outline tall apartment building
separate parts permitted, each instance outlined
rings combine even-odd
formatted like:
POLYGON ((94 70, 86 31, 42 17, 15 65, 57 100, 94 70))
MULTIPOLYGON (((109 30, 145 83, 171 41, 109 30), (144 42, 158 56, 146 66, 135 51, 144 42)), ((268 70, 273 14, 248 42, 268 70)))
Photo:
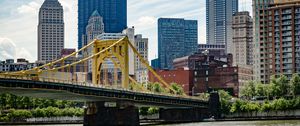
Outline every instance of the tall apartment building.
POLYGON ((186 56, 194 53, 197 51, 198 31, 198 25, 196 20, 187 20, 175 18, 161 18, 159 19, 158 20, 158 50, 159 68, 162 69, 173 69, 173 67, 172 63, 175 58, 186 56))
MULTIPOLYGON (((148 70, 146 66, 142 64, 141 60, 137 57, 136 56, 135 67, 135 74, 136 80, 140 83, 148 83, 148 70)), ((138 52, 142 57, 144 60, 148 61, 148 38, 143 38, 141 34, 137 34, 139 35, 135 35, 135 46, 138 52)))
POLYGON ((61 52, 61 51, 64 47, 64 21, 63 8, 61 4, 60 4, 58 0, 45 0, 41 7, 39 11, 39 15, 38 34, 38 60, 41 61, 49 62, 56 59, 60 56, 61 52))
POLYGON ((275 1, 273 0, 254 0, 252 1, 253 5, 253 26, 254 30, 253 35, 253 43, 254 41, 253 48, 253 64, 254 80, 260 81, 263 83, 268 83, 272 74, 272 54, 273 50, 271 49, 273 45, 272 42, 272 35, 268 36, 268 17, 270 13, 268 9, 270 5, 275 1))
POLYGON ((250 17, 249 12, 245 11, 246 12, 238 12, 234 14, 233 19, 233 26, 232 24, 233 32, 233 63, 234 65, 243 66, 249 66, 253 64, 253 25, 251 15, 250 17))
POLYGON ((232 47, 232 17, 234 13, 238 12, 238 0, 206 0, 206 30, 207 42, 205 43, 209 44, 226 45, 226 51, 227 53, 231 53, 232 47))
POLYGON ((273 36, 270 40, 273 44, 273 48, 270 48, 270 50, 273 50, 272 55, 273 55, 272 60, 272 68, 271 70, 273 74, 278 75, 284 74, 291 79, 293 73, 300 73, 300 0, 275 0, 273 5, 272 3, 268 10, 270 14, 268 18, 269 20, 269 29, 273 30, 269 30, 268 34, 273 36))
POLYGON ((123 31, 123 30, 127 28, 127 0, 78 0, 78 49, 82 48, 83 44, 82 37, 82 35, 86 33, 86 27, 88 23, 89 18, 93 11, 97 10, 102 18, 103 16, 104 28, 104 32, 107 33, 119 33, 123 31))

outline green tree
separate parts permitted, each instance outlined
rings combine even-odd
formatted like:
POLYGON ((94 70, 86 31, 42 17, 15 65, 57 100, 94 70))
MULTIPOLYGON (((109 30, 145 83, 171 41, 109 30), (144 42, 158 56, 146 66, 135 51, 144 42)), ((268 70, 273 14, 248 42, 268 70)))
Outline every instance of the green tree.
POLYGON ((218 93, 219 93, 221 105, 221 109, 222 113, 225 113, 226 114, 230 112, 231 108, 231 103, 232 97, 233 96, 229 95, 229 93, 223 90, 219 90, 218 93))
POLYGON ((241 96, 243 96, 249 99, 250 99, 256 95, 255 92, 256 94, 255 86, 255 82, 253 81, 249 81, 244 87, 241 91, 241 96))
POLYGON ((151 87, 150 88, 150 92, 151 91, 155 93, 165 93, 166 92, 164 88, 162 87, 160 83, 156 82, 155 83, 151 83, 153 84, 147 88, 151 87))
POLYGON ((159 108, 155 107, 150 107, 148 110, 148 115, 151 115, 159 113, 159 108))
POLYGON ((282 75, 278 78, 277 78, 274 76, 271 77, 271 82, 272 94, 277 97, 281 97, 288 94, 289 85, 289 81, 287 77, 283 75, 282 75))
POLYGON ((255 85, 255 96, 267 96, 267 94, 268 94, 266 89, 267 89, 265 85, 261 83, 259 83, 255 85))
POLYGON ((294 74, 291 80, 290 81, 290 93, 294 96, 299 95, 300 93, 300 76, 298 74, 294 74))
POLYGON ((46 117, 46 114, 45 109, 35 108, 37 109, 32 110, 32 113, 34 117, 46 117))
POLYGON ((174 91, 170 90, 169 91, 171 94, 182 95, 184 94, 184 90, 183 87, 176 83, 171 83, 171 89, 173 89, 174 91), (175 92, 174 92, 175 91, 175 92))
POLYGON ((142 107, 139 109, 139 113, 144 116, 147 115, 148 115, 148 111, 149 107, 142 107))

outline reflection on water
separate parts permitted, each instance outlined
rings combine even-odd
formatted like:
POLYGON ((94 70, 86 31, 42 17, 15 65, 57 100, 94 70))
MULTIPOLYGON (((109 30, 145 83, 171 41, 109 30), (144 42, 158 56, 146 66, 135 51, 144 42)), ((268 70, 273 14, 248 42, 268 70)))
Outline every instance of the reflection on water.
MULTIPOLYGON (((180 124, 164 125, 159 125, 162 126, 300 126, 300 120, 281 120, 279 121, 237 121, 219 122, 209 122, 191 123, 180 124)), ((56 125, 38 125, 41 126, 84 126, 81 124, 58 124, 56 125)), ((35 125, 17 125, 20 126, 37 126, 35 125)))
MULTIPOLYGON (((81 124, 53 124, 51 125, 14 125, 17 126, 84 126, 81 124)), ((14 126, 13 124, 12 126, 14 126)))
POLYGON ((219 122, 206 122, 196 123, 182 124, 164 125, 161 126, 300 126, 300 120, 282 120, 280 121, 237 121, 219 122))

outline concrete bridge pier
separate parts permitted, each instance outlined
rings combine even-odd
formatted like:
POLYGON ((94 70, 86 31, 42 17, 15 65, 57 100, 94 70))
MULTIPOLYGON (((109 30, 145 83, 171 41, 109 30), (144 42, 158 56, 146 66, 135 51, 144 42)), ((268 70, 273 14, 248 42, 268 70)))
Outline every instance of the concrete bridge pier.
POLYGON ((207 119, 213 117, 216 119, 220 117, 220 104, 219 97, 218 93, 215 92, 210 94, 209 104, 208 108, 176 108, 160 109, 160 113, 159 114, 161 119, 167 122, 173 123, 182 122, 198 122, 204 120, 202 119, 207 119))
POLYGON ((84 118, 84 126, 100 126, 119 125, 134 126, 138 126, 139 124, 139 113, 138 108, 134 107, 133 104, 126 102, 89 102, 91 103, 87 103, 84 118))
POLYGON ((161 120, 162 120, 166 121, 164 122, 175 123, 192 122, 198 122, 203 120, 203 119, 208 117, 208 111, 207 109, 191 108, 175 108, 173 109, 160 109, 159 115, 161 120))

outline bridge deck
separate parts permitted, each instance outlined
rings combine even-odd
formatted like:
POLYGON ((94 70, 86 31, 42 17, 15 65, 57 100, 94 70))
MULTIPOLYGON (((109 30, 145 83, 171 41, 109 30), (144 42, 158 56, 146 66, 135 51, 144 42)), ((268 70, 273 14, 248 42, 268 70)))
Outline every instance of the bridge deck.
POLYGON ((34 81, 25 80, 5 79, 0 79, 0 93, 10 93, 18 95, 35 97, 42 98, 47 98, 64 100, 81 101, 126 101, 131 102, 138 106, 148 106, 171 107, 187 107, 208 108, 208 102, 206 101, 196 99, 180 97, 172 96, 157 94, 145 93, 129 91, 129 90, 112 89, 97 87, 92 87, 79 85, 59 83, 48 82, 34 81))

